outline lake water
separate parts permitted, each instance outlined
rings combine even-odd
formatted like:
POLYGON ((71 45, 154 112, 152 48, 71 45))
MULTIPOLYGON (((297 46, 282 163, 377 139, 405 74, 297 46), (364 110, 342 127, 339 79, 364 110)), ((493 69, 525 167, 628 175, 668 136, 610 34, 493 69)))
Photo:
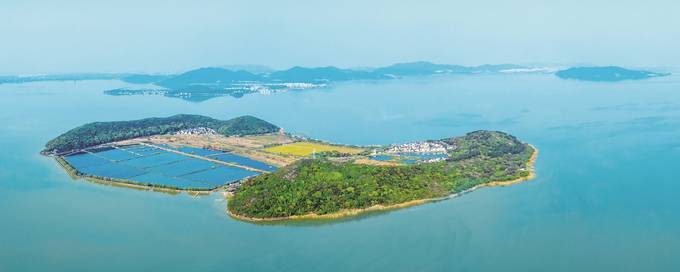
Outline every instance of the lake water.
POLYGON ((636 82, 595 83, 560 80, 550 75, 478 75, 418 78, 380 82, 358 82, 337 84, 329 88, 269 95, 247 95, 242 98, 222 97, 199 103, 156 96, 107 96, 101 91, 130 85, 115 81, 63 82, 0 85, 0 217, 0 271, 676 271, 680 270, 680 183, 678 177, 680 146, 680 77, 676 76, 636 82), (176 196, 101 185, 71 179, 54 160, 38 155, 46 141, 85 122, 135 119, 179 113, 201 114, 223 119, 250 114, 272 122, 292 132, 340 143, 363 145, 445 138, 480 129, 504 130, 536 146, 540 151, 536 166, 538 178, 512 187, 485 188, 455 199, 389 212, 333 222, 256 225, 237 221, 225 215, 225 203, 218 194, 205 197, 176 196))

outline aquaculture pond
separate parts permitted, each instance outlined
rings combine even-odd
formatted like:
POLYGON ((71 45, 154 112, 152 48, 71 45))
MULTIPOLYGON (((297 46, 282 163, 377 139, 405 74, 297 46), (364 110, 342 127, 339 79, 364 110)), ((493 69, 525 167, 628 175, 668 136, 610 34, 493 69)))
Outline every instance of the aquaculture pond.
POLYGON ((223 154, 215 155, 211 156, 211 158, 226 162, 238 164, 265 171, 273 171, 277 169, 277 167, 258 161, 245 157, 234 154, 228 153, 221 153, 223 154))
MULTIPOLYGON (((91 150, 64 157, 67 162, 79 172, 91 176, 123 180, 130 182, 182 189, 211 189, 261 173, 238 167, 224 165, 205 160, 163 150, 149 146, 137 145, 131 145, 118 148, 91 150)), ((263 170, 276 170, 274 166, 247 158, 214 150, 183 146, 173 149, 197 156, 207 156, 214 155, 213 159, 223 160, 235 164, 263 170)))

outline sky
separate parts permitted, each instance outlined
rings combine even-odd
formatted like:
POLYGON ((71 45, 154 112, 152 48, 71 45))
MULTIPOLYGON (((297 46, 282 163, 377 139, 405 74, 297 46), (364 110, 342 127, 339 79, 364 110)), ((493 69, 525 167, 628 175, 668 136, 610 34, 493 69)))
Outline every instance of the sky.
POLYGON ((618 65, 630 67, 677 67, 680 61, 680 1, 649 0, 645 1, 618 0, 614 1, 540 1, 534 0, 426 1, 396 0, 386 1, 353 0, 331 1, 263 1, 259 0, 237 1, 198 0, 188 1, 150 1, 128 0, 104 1, 69 1, 1 0, 0 5, 0 75, 82 72, 130 72, 173 73, 201 67, 240 64, 260 64, 280 69, 298 65, 309 66, 365 67, 420 60, 451 64, 474 65, 489 63, 618 65))

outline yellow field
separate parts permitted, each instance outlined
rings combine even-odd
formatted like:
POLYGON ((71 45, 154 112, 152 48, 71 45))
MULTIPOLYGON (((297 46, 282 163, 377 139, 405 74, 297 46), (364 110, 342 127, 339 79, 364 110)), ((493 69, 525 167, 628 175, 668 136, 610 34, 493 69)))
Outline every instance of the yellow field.
POLYGON ((295 155, 296 156, 308 156, 315 152, 333 151, 337 151, 342 153, 346 153, 355 154, 363 151, 363 149, 357 148, 330 145, 311 142, 296 142, 289 144, 276 146, 264 149, 265 151, 274 153, 295 155))

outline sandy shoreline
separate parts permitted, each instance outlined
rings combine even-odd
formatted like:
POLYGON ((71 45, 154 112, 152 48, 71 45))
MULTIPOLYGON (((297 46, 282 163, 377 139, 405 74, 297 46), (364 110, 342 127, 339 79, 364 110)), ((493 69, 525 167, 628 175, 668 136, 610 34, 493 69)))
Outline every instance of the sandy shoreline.
POLYGON ((303 215, 299 215, 284 217, 279 217, 257 218, 244 216, 232 213, 227 207, 227 214, 236 219, 249 222, 267 222, 278 221, 297 220, 320 219, 335 219, 344 217, 353 216, 368 212, 377 211, 385 211, 409 207, 423 204, 431 202, 444 200, 457 197, 471 192, 484 187, 508 186, 532 179, 536 177, 534 166, 538 154, 538 150, 534 145, 529 145, 535 150, 527 163, 527 167, 529 168, 529 174, 528 176, 506 181, 491 181, 477 185, 469 189, 442 197, 416 200, 409 201, 397 204, 389 205, 375 205, 367 208, 344 210, 335 213, 318 215, 313 213, 303 215))

